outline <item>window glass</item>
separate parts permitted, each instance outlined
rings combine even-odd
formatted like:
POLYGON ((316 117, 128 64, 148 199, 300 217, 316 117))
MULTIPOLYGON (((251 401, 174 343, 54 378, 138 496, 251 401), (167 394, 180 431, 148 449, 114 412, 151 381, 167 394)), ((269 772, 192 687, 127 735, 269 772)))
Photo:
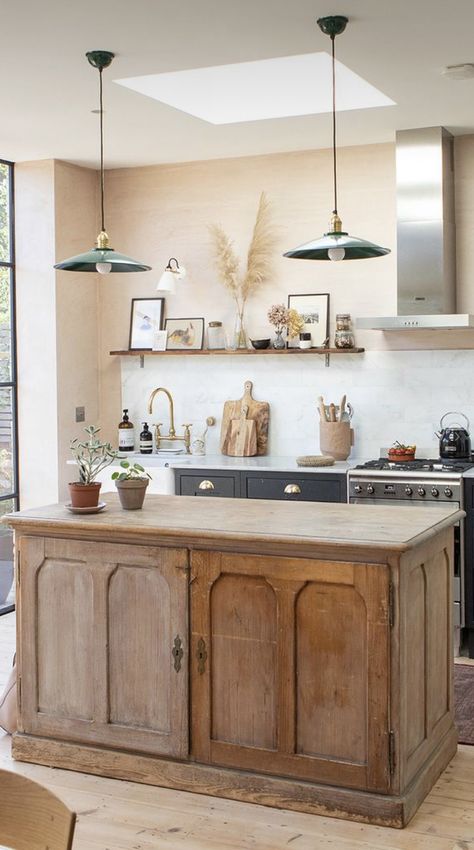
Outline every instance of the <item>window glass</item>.
POLYGON ((11 357, 12 328, 11 321, 11 299, 12 271, 10 268, 0 267, 0 383, 10 382, 12 378, 11 357))
POLYGON ((13 409, 12 402, 13 392, 12 388, 0 388, 0 497, 15 492, 16 488, 16 484, 14 478, 14 439, 13 416, 13 409))
POLYGON ((10 180, 11 166, 5 163, 0 163, 0 261, 9 262, 11 258, 10 233, 10 180))

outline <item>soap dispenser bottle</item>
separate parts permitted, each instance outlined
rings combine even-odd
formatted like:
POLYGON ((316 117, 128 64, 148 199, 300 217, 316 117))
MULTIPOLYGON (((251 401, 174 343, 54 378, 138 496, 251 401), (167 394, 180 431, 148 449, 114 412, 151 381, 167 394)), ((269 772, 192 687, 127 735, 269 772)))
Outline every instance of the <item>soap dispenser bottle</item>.
POLYGON ((153 438, 147 422, 142 422, 143 428, 140 434, 140 454, 151 454, 153 450, 153 438))
POLYGON ((128 414, 128 409, 123 409, 123 418, 118 427, 118 446, 119 452, 133 452, 135 448, 134 433, 134 427, 132 422, 130 422, 128 414))

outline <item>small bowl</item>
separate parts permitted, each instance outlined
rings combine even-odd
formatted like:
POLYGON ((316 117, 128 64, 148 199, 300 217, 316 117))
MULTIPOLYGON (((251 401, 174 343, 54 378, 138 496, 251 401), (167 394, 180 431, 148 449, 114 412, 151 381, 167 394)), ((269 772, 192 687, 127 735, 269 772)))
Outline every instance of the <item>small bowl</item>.
POLYGON ((266 339, 262 339, 250 340, 251 343, 253 348, 257 350, 261 350, 266 349, 270 346, 270 339, 268 338, 266 339))

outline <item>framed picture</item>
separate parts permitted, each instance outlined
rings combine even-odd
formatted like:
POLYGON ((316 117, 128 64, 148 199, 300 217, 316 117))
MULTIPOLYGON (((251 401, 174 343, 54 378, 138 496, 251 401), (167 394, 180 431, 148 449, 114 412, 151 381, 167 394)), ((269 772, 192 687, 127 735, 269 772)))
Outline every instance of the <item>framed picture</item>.
MULTIPOLYGON (((317 294, 292 294, 288 296, 288 308, 296 310, 303 318, 305 323, 302 332, 307 332, 311 333, 311 347, 322 347, 329 336, 329 293, 319 293, 317 294)), ((298 347, 299 341, 297 338, 288 342, 288 347, 298 347)))
POLYGON ((167 335, 167 330, 158 330, 154 332, 153 339, 153 345, 152 347, 153 351, 166 351, 167 335))
POLYGON ((157 298, 132 298, 129 343, 129 350, 152 350, 153 344, 154 334, 163 327, 164 308, 165 298, 155 297, 157 298))
POLYGON ((167 350, 199 350, 203 348, 204 332, 204 318, 167 318, 165 325, 165 329, 167 332, 167 350))

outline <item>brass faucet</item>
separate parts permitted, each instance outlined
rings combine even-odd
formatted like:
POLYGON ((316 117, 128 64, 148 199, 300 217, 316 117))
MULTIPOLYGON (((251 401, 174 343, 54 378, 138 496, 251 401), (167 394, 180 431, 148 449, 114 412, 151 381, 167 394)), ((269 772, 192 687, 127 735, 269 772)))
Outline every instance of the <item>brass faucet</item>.
POLYGON ((156 451, 159 451, 161 441, 183 441, 185 445, 186 451, 190 455, 191 432, 190 431, 191 423, 183 424, 185 430, 183 436, 177 436, 175 431, 174 420, 174 403, 170 392, 166 388, 160 387, 153 390, 150 396, 148 404, 148 412, 152 416, 153 404, 156 395, 161 392, 167 396, 169 403, 169 413, 170 423, 168 435, 162 435, 160 431, 161 422, 155 425, 155 441, 156 451))

